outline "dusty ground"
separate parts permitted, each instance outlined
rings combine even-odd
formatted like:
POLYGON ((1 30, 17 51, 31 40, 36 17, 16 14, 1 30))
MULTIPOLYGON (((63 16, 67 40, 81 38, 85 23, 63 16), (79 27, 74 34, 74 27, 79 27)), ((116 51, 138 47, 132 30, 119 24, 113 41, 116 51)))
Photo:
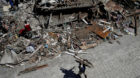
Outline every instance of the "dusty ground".
MULTIPOLYGON (((139 35, 137 37, 129 35, 124 36, 118 40, 122 43, 119 45, 119 44, 115 42, 112 44, 110 44, 106 42, 96 47, 97 48, 87 50, 88 54, 82 55, 81 56, 88 59, 93 63, 95 67, 90 69, 89 68, 86 70, 87 76, 89 78, 140 78, 140 32, 139 35)), ((64 54, 60 57, 56 58, 52 60, 48 60, 48 61, 43 63, 49 63, 49 67, 39 70, 25 74, 18 76, 16 76, 16 73, 21 70, 18 66, 16 69, 9 69, 1 67, 0 68, 0 78, 74 78, 75 74, 77 74, 78 70, 78 64, 74 61, 73 57, 65 54, 64 54), (62 72, 60 69, 62 68, 66 70, 65 72, 62 72), (72 70, 74 71, 73 73, 70 69, 75 66, 76 67, 72 70)), ((24 68, 23 66, 22 68, 24 68)), ((83 76, 82 78, 84 78, 83 76)))

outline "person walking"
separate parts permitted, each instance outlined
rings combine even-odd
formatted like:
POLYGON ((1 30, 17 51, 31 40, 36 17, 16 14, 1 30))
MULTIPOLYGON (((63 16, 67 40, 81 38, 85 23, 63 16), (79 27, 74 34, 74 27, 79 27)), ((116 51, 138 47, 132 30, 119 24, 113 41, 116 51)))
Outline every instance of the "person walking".
MULTIPOLYGON (((84 62, 79 62, 79 67, 78 65, 79 69, 79 73, 78 74, 81 78, 82 73, 83 74, 85 78, 87 78, 87 76, 85 72, 86 70, 86 64, 85 66, 84 62)), ((84 59, 83 61, 85 61, 84 59)))

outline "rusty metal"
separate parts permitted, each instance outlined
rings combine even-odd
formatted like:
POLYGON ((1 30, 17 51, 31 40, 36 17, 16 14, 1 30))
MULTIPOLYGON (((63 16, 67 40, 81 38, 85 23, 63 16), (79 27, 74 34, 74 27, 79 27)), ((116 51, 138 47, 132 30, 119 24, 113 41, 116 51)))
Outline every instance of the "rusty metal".
POLYGON ((95 23, 97 22, 92 22, 92 26, 88 26, 87 28, 88 30, 93 32, 100 36, 100 37, 105 38, 109 35, 110 31, 108 31, 104 33, 103 32, 105 29, 106 31, 106 28, 104 29, 100 27, 100 26, 95 23))

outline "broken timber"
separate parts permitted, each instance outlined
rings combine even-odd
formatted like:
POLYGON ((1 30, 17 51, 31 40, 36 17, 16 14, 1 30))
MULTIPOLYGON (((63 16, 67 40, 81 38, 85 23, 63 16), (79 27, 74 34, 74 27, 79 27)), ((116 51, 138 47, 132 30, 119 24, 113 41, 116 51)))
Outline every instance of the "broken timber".
POLYGON ((137 16, 140 15, 140 10, 136 10, 135 12, 128 15, 127 16, 127 17, 131 17, 131 15, 134 19, 135 25, 135 35, 136 37, 138 33, 137 30, 138 29, 137 22, 137 16))
POLYGON ((62 4, 64 3, 60 3, 54 4, 55 6, 54 5, 52 9, 50 5, 50 7, 44 6, 39 5, 41 4, 35 4, 34 8, 35 12, 40 14, 40 13, 44 12, 42 13, 46 12, 44 13, 64 13, 69 12, 67 13, 72 12, 84 10, 87 10, 89 8, 93 8, 93 4, 91 0, 85 0, 87 1, 82 0, 78 1, 72 2, 73 3, 69 5, 68 3, 62 4))
POLYGON ((43 68, 48 67, 48 64, 44 64, 46 65, 37 66, 31 67, 19 72, 18 76, 19 75, 27 73, 38 70, 43 68))

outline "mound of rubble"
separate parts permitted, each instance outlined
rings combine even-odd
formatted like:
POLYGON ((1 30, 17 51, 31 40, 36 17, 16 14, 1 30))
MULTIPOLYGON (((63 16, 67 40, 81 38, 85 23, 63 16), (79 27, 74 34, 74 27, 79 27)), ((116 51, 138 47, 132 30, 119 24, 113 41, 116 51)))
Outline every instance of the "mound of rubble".
POLYGON ((132 35, 137 35, 137 28, 139 27, 140 19, 140 0, 109 0, 105 2, 100 1, 96 0, 8 0, 10 1, 1 0, 0 5, 1 3, 0 10, 0 64, 2 65, 6 64, 15 65, 20 65, 22 62, 27 63, 36 63, 47 58, 51 59, 63 53, 68 52, 76 54, 81 53, 90 48, 93 48, 105 41, 107 41, 112 44, 115 40, 120 44, 121 44, 117 39, 127 34, 132 35))

